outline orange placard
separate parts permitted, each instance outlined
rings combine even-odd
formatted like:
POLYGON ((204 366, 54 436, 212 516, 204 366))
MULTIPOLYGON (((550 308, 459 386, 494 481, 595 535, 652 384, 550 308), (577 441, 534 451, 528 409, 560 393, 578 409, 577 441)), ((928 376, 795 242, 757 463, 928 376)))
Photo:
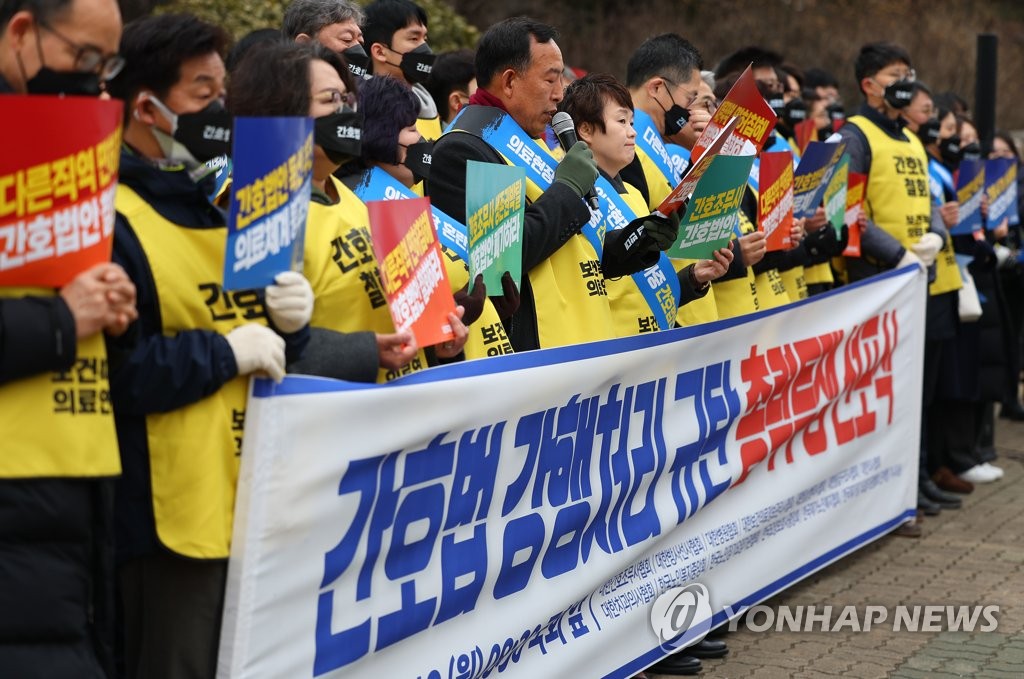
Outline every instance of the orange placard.
POLYGON ((848 176, 848 185, 846 211, 844 220, 849 232, 848 243, 843 255, 849 257, 861 257, 861 235, 860 218, 863 213, 863 205, 866 189, 867 175, 851 172, 848 176))
POLYGON ((793 220, 794 188, 794 178, 792 152, 788 151, 766 152, 761 155, 760 167, 758 205, 758 226, 766 235, 766 246, 768 251, 785 250, 792 247, 791 229, 793 220))

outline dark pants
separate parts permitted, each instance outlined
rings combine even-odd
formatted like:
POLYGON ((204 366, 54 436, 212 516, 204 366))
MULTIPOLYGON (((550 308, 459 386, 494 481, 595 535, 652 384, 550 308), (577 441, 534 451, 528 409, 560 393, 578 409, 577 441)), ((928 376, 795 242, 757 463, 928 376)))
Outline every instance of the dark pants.
POLYGON ((924 482, 940 466, 932 463, 935 456, 929 453, 929 449, 932 444, 929 439, 935 435, 931 422, 932 416, 931 407, 935 400, 940 373, 940 361, 943 342, 926 339, 924 351, 923 385, 919 473, 919 480, 924 482))
POLYGON ((945 400, 938 400, 932 404, 929 414, 929 456, 930 468, 932 472, 943 466, 947 467, 957 475, 980 463, 976 453, 976 444, 978 431, 977 422, 978 411, 977 402, 945 400))
POLYGON ((191 560, 169 554, 158 554, 126 562, 119 571, 123 615, 125 673, 128 679, 213 679, 215 675, 228 562, 221 560, 191 560))

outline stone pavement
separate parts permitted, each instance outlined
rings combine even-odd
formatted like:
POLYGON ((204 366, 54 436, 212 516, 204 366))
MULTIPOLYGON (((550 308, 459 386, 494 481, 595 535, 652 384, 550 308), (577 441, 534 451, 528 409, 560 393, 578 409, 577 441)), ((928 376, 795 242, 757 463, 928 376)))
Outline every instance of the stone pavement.
MULTIPOLYGON (((924 519, 921 539, 885 536, 763 603, 773 609, 778 605, 833 606, 834 612, 846 605, 856 605, 863 621, 865 606, 885 606, 889 620, 867 632, 812 632, 770 631, 756 634, 739 623, 737 631, 723 637, 731 651, 724 660, 705 660, 702 678, 807 679, 822 677, 936 679, 957 677, 1024 678, 1024 424, 998 420, 996 441, 999 458, 995 463, 1007 472, 1002 480, 977 486, 973 494, 964 496, 964 507, 924 519), (892 624, 895 608, 901 605, 999 605, 998 628, 991 632, 894 632, 892 624)), ((763 614, 755 618, 755 627, 764 622, 763 614)), ((840 616, 837 611, 832 616, 833 625, 840 616)), ((649 673, 650 679, 665 679, 649 673)))

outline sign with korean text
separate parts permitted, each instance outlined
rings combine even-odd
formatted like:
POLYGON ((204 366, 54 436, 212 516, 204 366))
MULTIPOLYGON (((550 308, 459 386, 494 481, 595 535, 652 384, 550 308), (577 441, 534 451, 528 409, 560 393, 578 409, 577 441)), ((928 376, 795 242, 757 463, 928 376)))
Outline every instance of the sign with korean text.
POLYGON ((502 290, 501 277, 508 271, 518 287, 522 276, 522 239, 525 205, 525 169, 515 166, 471 161, 467 163, 466 180, 466 214, 469 239, 469 280, 474 281, 481 272, 484 276, 484 283, 489 290, 502 290))
POLYGON ((847 200, 850 156, 844 152, 835 169, 823 196, 826 217, 839 236, 845 221, 847 200))
POLYGON ((704 151, 718 135, 731 118, 736 117, 741 120, 730 133, 721 153, 728 155, 738 155, 744 141, 749 141, 755 148, 755 155, 763 148, 777 121, 777 115, 758 90, 751 68, 748 66, 730 90, 699 137, 692 150, 692 157, 699 158, 704 151))
POLYGON ((219 679, 464 678, 631 677, 681 646, 913 518, 916 504, 924 332, 925 273, 915 267, 887 273, 802 302, 734 321, 438 367, 381 386, 290 376, 280 385, 258 380, 248 404, 219 659, 219 679), (693 583, 705 585, 708 605, 678 637, 659 638, 649 625, 654 600, 664 591, 693 583))
POLYGON ((739 122, 739 118, 733 118, 727 122, 725 126, 699 159, 690 166, 680 182, 660 204, 657 211, 665 216, 680 209, 693 192, 715 156, 720 155, 757 155, 750 145, 733 146, 730 153, 725 153, 723 149, 730 136, 731 132, 739 122))
POLYGON ((965 235, 982 229, 981 203, 985 185, 985 160, 962 160, 957 173, 956 190, 959 203, 959 223, 949 231, 954 235, 965 235))
POLYGON ((808 145, 795 171, 794 180, 794 218, 808 218, 814 215, 817 208, 821 203, 823 195, 845 150, 845 143, 831 143, 812 141, 808 145))
POLYGON ((813 119, 809 118, 798 123, 794 127, 794 137, 800 154, 803 154, 809 143, 813 140, 817 133, 816 123, 813 119))
POLYGON ((703 259, 712 257, 715 250, 727 246, 733 235, 736 218, 746 187, 746 181, 755 157, 718 155, 713 157, 696 188, 681 221, 678 240, 666 253, 672 258, 703 259))
POLYGON ((305 227, 311 194, 313 146, 313 124, 311 119, 302 117, 252 118, 239 117, 234 119, 232 142, 233 174, 223 288, 230 290, 261 288, 271 284, 278 273, 289 270, 301 270, 305 227))
POLYGON ((4 95, 0 107, 0 129, 5 130, 4 147, 0 155, 0 286, 34 286, 58 288, 93 266, 110 260, 115 213, 114 201, 121 148, 122 102, 83 97, 64 97, 4 95))
POLYGON ((1017 176, 1018 169, 1016 160, 1011 158, 997 158, 985 160, 985 190, 987 194, 989 203, 987 222, 989 228, 997 228, 1006 219, 1011 226, 1019 223, 1017 176))
POLYGON ((842 255, 849 257, 861 257, 861 218, 864 214, 864 201, 866 193, 867 175, 859 173, 849 172, 845 216, 844 220, 848 230, 848 243, 842 255))
POLYGON ((792 247, 791 229, 793 220, 794 175, 792 153, 787 150, 761 153, 760 162, 758 205, 758 228, 766 234, 766 246, 768 251, 786 250, 792 247))
POLYGON ((428 197, 413 199, 373 201, 367 202, 374 251, 379 263, 381 279, 388 302, 395 328, 399 331, 411 330, 419 346, 426 347, 441 343, 454 337, 448 316, 455 308, 434 227, 428 197))

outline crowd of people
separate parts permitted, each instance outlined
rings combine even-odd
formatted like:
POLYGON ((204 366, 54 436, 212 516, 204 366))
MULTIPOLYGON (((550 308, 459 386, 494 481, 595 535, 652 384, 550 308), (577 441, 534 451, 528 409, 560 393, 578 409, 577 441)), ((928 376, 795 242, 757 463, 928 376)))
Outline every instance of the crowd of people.
MULTIPOLYGON (((411 0, 376 0, 363 8, 345 0, 293 0, 282 23, 232 42, 225 30, 191 15, 162 13, 122 25, 116 0, 0 0, 0 94, 103 96, 124 101, 123 134, 112 261, 81 272, 60 290, 4 288, 0 294, 0 379, 7 444, 0 462, 0 667, 6 677, 214 677, 249 375, 309 374, 362 382, 387 381, 429 366, 696 325, 778 307, 912 263, 928 274, 918 508, 925 516, 960 507, 962 494, 1003 475, 993 463, 995 416, 1024 420, 1019 394, 1024 287, 1019 225, 1003 220, 971 235, 949 235, 960 216, 954 176, 963 157, 1020 157, 1012 137, 999 132, 984 150, 965 103, 952 93, 938 94, 917 78, 911 55, 895 43, 866 43, 855 57, 854 74, 863 102, 841 102, 837 76, 760 47, 742 47, 711 66, 691 41, 671 32, 637 45, 623 74, 586 73, 565 66, 556 29, 525 17, 510 18, 487 28, 475 49, 434 55, 428 45, 429 16, 411 0), (677 239, 681 216, 654 214, 688 167, 691 150, 729 89, 748 66, 778 120, 764 150, 790 150, 798 162, 797 125, 812 119, 818 140, 840 134, 854 172, 868 175, 860 257, 843 257, 850 228, 832 229, 823 208, 791 225, 791 249, 768 251, 758 220, 758 164, 752 169, 732 242, 709 259, 679 260, 664 255, 677 239), (373 249, 365 195, 383 185, 410 197, 423 195, 457 222, 465 223, 467 162, 549 167, 528 184, 522 236, 522 281, 503 276, 501 290, 488 289, 443 239, 444 263, 457 311, 449 316, 453 338, 429 347, 393 325, 373 249), (308 116, 315 120, 312 190, 301 271, 281 272, 267 289, 231 293, 221 287, 230 181, 218 181, 222 149, 200 134, 209 125, 230 125, 231 116, 308 116), (51 381, 70 372, 102 384, 103 405, 93 418, 70 418, 53 407, 51 381), (625 219, 598 230, 585 199, 599 182, 625 219), (969 272, 983 309, 979 319, 961 322, 959 293, 969 272), (560 110, 570 115, 580 140, 563 151, 549 125, 560 110), (533 140, 510 151, 503 129, 533 140)), ((657 664, 656 674, 696 674, 703 659, 725 656, 726 643, 714 637, 657 664)), ((898 529, 906 536, 921 534, 914 521, 898 529)))

